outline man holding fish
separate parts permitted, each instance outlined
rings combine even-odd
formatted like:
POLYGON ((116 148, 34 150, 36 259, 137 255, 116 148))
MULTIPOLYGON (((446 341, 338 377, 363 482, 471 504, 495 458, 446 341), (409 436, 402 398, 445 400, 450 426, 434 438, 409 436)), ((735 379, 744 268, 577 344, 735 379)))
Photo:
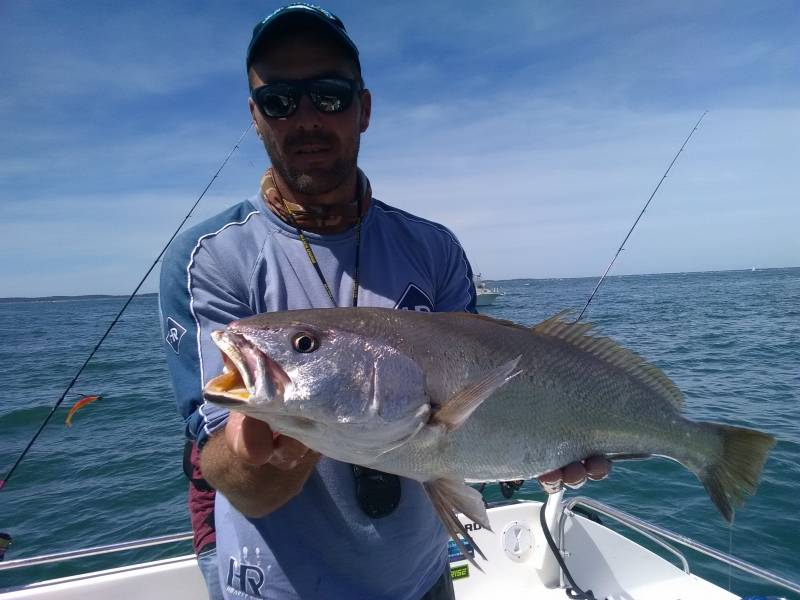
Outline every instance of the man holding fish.
MULTIPOLYGON (((170 248, 162 268, 160 300, 168 362, 188 437, 199 446, 202 475, 216 490, 217 553, 221 588, 224 598, 378 598, 411 600, 453 598, 446 553, 447 535, 421 482, 323 457, 291 436, 274 434, 267 422, 223 409, 223 395, 204 403, 201 390, 213 377, 226 390, 245 385, 211 340, 212 331, 224 329, 229 323, 260 313, 300 309, 365 306, 429 312, 474 312, 475 297, 470 266, 456 238, 445 228, 373 199, 369 181, 357 165, 360 136, 369 128, 372 95, 364 86, 358 52, 340 20, 322 8, 291 4, 276 11, 256 25, 247 55, 251 115, 273 166, 264 175, 258 195, 183 233, 170 248)), ((548 491, 606 476, 608 460, 596 456, 540 477, 548 491)), ((281 386, 290 377, 275 363, 253 351, 231 346, 229 351, 266 376, 267 385, 281 386)), ((401 396, 416 389, 413 372, 385 390, 383 406, 403 405, 401 396)), ((319 339, 298 334, 291 341, 297 353, 313 352, 319 339)), ((497 383, 514 376, 515 363, 494 373, 497 383)), ((341 402, 333 393, 331 408, 341 402)), ((212 598, 220 594, 210 586, 212 598)))

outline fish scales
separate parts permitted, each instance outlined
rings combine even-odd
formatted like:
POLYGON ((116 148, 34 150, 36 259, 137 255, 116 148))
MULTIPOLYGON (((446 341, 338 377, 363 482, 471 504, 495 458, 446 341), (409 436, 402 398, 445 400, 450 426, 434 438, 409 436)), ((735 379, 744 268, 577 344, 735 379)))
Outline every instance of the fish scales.
POLYGON ((675 445, 692 425, 678 414, 677 409, 624 370, 590 354, 576 351, 568 342, 536 334, 529 329, 482 319, 462 319, 458 313, 439 313, 423 319, 427 326, 405 334, 405 350, 416 356, 415 348, 424 348, 419 361, 427 372, 437 375, 428 379, 433 402, 445 405, 461 383, 522 353, 518 367, 522 372, 483 402, 464 425, 444 437, 419 436, 404 446, 381 457, 372 465, 383 470, 412 472, 424 480, 437 475, 458 476, 473 481, 528 479, 587 456, 617 453, 683 454, 675 445), (502 335, 497 334, 498 326, 502 327, 502 335))

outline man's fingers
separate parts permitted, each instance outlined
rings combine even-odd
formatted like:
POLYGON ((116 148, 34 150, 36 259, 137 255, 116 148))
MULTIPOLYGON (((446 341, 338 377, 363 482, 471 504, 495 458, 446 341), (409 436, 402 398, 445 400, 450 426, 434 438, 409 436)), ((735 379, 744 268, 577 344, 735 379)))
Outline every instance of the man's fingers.
POLYGON ((274 450, 269 458, 268 463, 282 470, 289 470, 294 468, 304 460, 312 451, 300 442, 292 438, 281 436, 274 441, 274 450))
POLYGON ((574 462, 562 468, 543 474, 538 478, 545 492, 552 494, 561 490, 564 485, 576 490, 585 484, 587 479, 594 480, 601 480, 608 476, 611 469, 611 462, 603 456, 592 456, 581 462, 574 462))
POLYGON ((289 470, 307 462, 316 462, 320 455, 293 438, 273 433, 269 425, 262 421, 248 417, 240 413, 231 412, 225 430, 226 443, 233 454, 242 461, 254 466, 261 466, 269 464, 282 470, 289 470))
POLYGON ((556 493, 562 489, 563 474, 562 469, 558 469, 544 474, 538 478, 541 485, 545 492, 549 494, 556 493))
POLYGON ((602 456, 595 456, 587 458, 584 462, 587 477, 592 480, 600 480, 606 478, 610 473, 612 464, 609 460, 602 456))
POLYGON ((259 466, 267 463, 273 453, 273 433, 268 424, 262 421, 248 417, 240 413, 231 412, 225 430, 226 442, 231 451, 239 458, 245 462, 255 466, 259 466))
POLYGON ((580 487, 585 483, 587 475, 585 466, 580 462, 575 462, 568 465, 562 469, 563 473, 563 478, 564 484, 571 488, 576 489, 580 487))

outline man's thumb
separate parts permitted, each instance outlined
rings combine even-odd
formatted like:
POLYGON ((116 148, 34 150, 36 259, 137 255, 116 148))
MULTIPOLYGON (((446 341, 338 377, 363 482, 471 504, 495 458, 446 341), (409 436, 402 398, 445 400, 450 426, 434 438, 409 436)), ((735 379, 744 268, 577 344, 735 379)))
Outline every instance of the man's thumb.
POLYGON ((248 417, 240 413, 231 412, 225 431, 227 445, 236 456, 247 463, 257 466, 265 464, 273 453, 273 433, 268 424, 262 421, 248 417))

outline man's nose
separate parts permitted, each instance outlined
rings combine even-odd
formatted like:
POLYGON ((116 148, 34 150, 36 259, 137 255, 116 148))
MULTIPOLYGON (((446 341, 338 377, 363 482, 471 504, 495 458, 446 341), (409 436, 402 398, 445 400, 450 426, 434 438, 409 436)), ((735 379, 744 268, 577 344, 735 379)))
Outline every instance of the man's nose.
POLYGON ((319 128, 321 125, 321 114, 316 108, 310 98, 307 94, 302 94, 299 101, 298 106, 293 116, 296 127, 310 129, 319 128))

